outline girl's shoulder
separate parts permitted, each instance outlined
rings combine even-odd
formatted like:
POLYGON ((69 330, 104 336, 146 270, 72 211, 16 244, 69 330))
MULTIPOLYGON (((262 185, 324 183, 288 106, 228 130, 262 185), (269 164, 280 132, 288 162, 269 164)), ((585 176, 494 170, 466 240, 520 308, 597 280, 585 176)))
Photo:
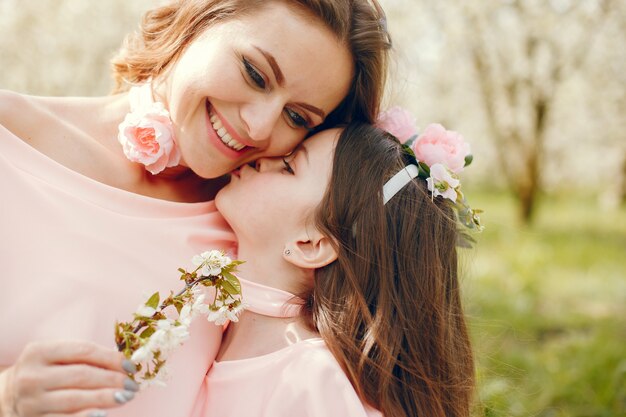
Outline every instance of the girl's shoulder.
POLYGON ((383 417, 380 412, 362 402, 341 366, 321 338, 299 342, 286 352, 288 364, 283 371, 284 383, 290 387, 302 408, 308 410, 307 416, 315 417, 322 416, 338 416, 383 417), (299 386, 303 391, 297 393, 299 386))

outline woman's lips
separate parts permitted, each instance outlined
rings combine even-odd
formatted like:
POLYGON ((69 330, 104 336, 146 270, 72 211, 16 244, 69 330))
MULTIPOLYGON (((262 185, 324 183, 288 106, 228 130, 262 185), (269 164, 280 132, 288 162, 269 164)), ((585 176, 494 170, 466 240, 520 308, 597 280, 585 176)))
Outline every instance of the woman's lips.
POLYGON ((208 135, 209 142, 226 157, 233 160, 240 159, 243 153, 249 148, 245 147, 239 151, 232 148, 223 142, 216 129, 215 129, 211 120, 211 109, 210 104, 207 99, 205 116, 206 118, 206 127, 208 135))

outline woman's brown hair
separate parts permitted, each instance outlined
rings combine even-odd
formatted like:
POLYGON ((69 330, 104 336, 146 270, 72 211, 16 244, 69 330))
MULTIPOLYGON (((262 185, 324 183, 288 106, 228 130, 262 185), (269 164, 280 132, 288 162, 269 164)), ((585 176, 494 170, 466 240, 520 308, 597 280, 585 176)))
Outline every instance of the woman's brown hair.
MULTIPOLYGON (((387 68, 387 50, 390 46, 390 39, 385 27, 385 16, 376 0, 271 0, 280 1, 314 17, 335 34, 339 41, 346 45, 352 55, 355 71, 349 93, 343 101, 326 119, 320 130, 338 123, 353 120, 374 121, 378 112, 383 93, 387 68)), ((265 0, 175 0, 163 6, 150 10, 144 15, 139 32, 128 36, 122 49, 112 61, 116 84, 115 93, 127 90, 133 83, 139 83, 151 78, 155 79, 175 63, 187 46, 210 26, 217 22, 254 12, 271 1, 265 0)))
POLYGON ((383 206, 382 189, 385 182, 410 162, 398 141, 387 133, 366 124, 352 124, 343 131, 336 146, 331 182, 316 214, 317 227, 335 241, 338 260, 316 271, 313 291, 306 295, 305 318, 319 332, 363 399, 390 417, 414 416, 445 417, 469 416, 474 383, 473 357, 461 303, 457 266, 457 223, 451 208, 444 198, 432 199, 424 180, 417 177, 383 206))

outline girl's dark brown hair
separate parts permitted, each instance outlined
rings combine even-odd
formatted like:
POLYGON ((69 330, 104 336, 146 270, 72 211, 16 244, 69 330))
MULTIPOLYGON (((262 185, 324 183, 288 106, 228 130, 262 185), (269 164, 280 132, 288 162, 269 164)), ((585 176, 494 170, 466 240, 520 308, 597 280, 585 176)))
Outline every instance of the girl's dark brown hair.
MULTIPOLYGON (((122 49, 112 61, 116 87, 114 92, 126 91, 132 84, 143 82, 151 78, 155 79, 174 64, 188 45, 208 28, 217 22, 251 13, 265 6, 272 1, 284 3, 314 18, 334 33, 338 40, 347 46, 352 55, 355 71, 349 93, 343 101, 326 119, 320 130, 338 123, 353 120, 374 121, 378 112, 383 93, 387 70, 387 50, 391 47, 389 35, 386 30, 384 13, 376 0, 172 0, 166 5, 150 10, 144 15, 139 32, 128 36, 122 49)), ((272 21, 272 25, 281 23, 272 21)))
POLYGON ((384 206, 382 200, 383 184, 406 165, 408 157, 393 136, 369 125, 353 123, 343 131, 336 146, 331 183, 316 213, 316 223, 320 230, 335 241, 338 260, 316 271, 314 287, 306 296, 305 319, 318 330, 354 385, 361 398, 390 417, 413 416, 444 417, 469 416, 474 383, 473 357, 461 303, 457 266, 457 225, 451 207, 441 198, 432 199, 424 180, 416 177, 384 206))

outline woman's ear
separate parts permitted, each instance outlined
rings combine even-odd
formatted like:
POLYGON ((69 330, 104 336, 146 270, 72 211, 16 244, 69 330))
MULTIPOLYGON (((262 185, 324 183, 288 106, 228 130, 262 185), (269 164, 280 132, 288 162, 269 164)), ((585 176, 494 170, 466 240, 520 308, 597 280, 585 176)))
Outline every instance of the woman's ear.
POLYGON ((292 242, 288 242, 285 246, 283 256, 286 261, 298 267, 305 269, 315 269, 323 267, 331 263, 336 260, 338 255, 332 243, 331 239, 325 236, 316 230, 310 231, 303 236, 292 242))

